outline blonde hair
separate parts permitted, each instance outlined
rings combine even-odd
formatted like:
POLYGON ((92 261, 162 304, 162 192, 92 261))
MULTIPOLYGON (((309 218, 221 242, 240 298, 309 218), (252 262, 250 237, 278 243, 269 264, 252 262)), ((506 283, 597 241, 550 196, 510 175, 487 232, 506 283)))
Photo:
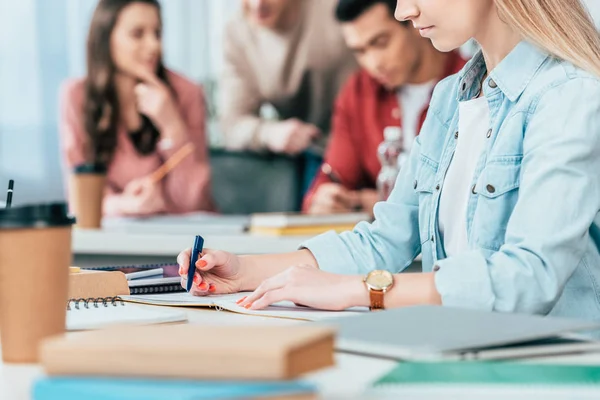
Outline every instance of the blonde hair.
POLYGON ((580 0, 494 0, 501 19, 511 26, 523 37, 555 57, 567 61, 588 72, 600 76, 600 36, 587 10, 580 0))

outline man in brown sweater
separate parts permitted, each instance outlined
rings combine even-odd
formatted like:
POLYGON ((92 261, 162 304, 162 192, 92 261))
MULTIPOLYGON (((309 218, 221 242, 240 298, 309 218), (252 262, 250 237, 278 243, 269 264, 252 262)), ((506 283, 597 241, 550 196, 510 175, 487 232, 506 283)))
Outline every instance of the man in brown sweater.
POLYGON ((227 26, 224 39, 224 66, 220 83, 220 103, 221 125, 227 148, 233 150, 263 150, 292 155, 304 154, 308 158, 303 181, 306 190, 322 161, 314 155, 321 153, 329 133, 333 104, 339 90, 348 77, 356 68, 355 60, 345 44, 334 15, 336 0, 243 0, 243 10, 227 26), (277 120, 260 118, 260 109, 266 106, 274 108, 278 115, 277 120))

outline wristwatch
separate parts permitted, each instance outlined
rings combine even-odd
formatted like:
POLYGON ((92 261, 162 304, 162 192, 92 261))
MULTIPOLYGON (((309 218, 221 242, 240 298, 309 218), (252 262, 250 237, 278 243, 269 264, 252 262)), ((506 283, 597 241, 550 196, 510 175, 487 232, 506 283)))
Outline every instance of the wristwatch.
POLYGON ((383 270, 373 270, 364 279, 364 283, 369 291, 370 297, 370 310, 380 310, 384 309, 384 295, 388 290, 392 288, 394 281, 394 277, 390 272, 383 270))

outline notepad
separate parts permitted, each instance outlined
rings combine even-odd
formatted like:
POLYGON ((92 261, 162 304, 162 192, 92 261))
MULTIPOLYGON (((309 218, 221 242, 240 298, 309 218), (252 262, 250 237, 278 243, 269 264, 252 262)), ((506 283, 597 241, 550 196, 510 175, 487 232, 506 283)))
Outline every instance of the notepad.
POLYGON ((533 361, 525 363, 519 362, 465 362, 433 362, 429 363, 413 362, 403 362, 373 384, 373 388, 368 391, 368 395, 374 398, 423 398, 498 399, 596 399, 600 398, 600 366, 594 365, 545 364, 533 361))
POLYGON ((369 310, 365 307, 357 307, 342 311, 329 311, 319 310, 298 306, 291 302, 287 301, 279 302, 263 310, 249 310, 239 306, 236 302, 241 298, 251 293, 240 293, 225 295, 218 295, 202 297, 196 297, 186 292, 187 293, 176 293, 152 295, 122 296, 125 301, 129 302, 153 305, 177 307, 196 307, 213 308, 243 314, 267 317, 308 321, 317 321, 351 316, 362 315, 369 310))
POLYGON ((376 382, 374 386, 383 386, 409 384, 430 385, 467 384, 500 384, 535 385, 600 385, 600 366, 594 365, 540 364, 517 362, 477 362, 466 361, 462 362, 432 362, 428 363, 414 362, 402 362, 393 370, 376 382))
POLYGON ((317 389, 308 384, 300 382, 237 382, 233 381, 213 382, 187 381, 134 380, 97 378, 42 378, 35 383, 32 397, 36 400, 79 400, 83 398, 90 400, 162 400, 167 399, 190 400, 206 400, 263 398, 282 399, 312 399, 311 393, 315 393, 317 389))
POLYGON ((181 278, 179 274, 179 266, 175 263, 163 263, 159 264, 126 265, 91 267, 86 267, 85 270, 100 271, 116 271, 121 272, 126 275, 132 273, 162 268, 162 274, 155 276, 145 278, 129 280, 125 281, 131 295, 161 293, 181 292, 186 290, 181 285, 181 278))
POLYGON ((92 330, 101 329, 118 325, 145 325, 184 322, 188 320, 184 312, 177 311, 156 309, 128 304, 122 301, 118 296, 114 298, 86 299, 70 300, 67 313, 67 330, 71 331, 92 330))
POLYGON ((296 326, 251 326, 243 325, 231 326, 182 324, 157 326, 121 327, 100 331, 83 332, 76 335, 56 337, 46 340, 40 348, 40 360, 46 374, 50 376, 96 376, 122 378, 136 378, 212 380, 283 380, 296 379, 305 374, 334 365, 334 329, 307 324, 296 326))

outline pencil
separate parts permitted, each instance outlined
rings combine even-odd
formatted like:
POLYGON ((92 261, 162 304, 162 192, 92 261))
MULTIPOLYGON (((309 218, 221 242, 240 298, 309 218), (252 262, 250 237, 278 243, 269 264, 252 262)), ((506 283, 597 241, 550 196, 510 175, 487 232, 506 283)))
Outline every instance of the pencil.
POLYGON ((321 172, 327 176, 329 180, 333 183, 340 184, 342 183, 340 178, 336 172, 333 169, 330 164, 326 163, 323 163, 321 167, 321 172))
POLYGON ((151 179, 156 183, 163 179, 166 175, 184 160, 188 156, 192 153, 195 147, 193 143, 188 143, 180 149, 172 156, 161 166, 150 175, 151 179))

